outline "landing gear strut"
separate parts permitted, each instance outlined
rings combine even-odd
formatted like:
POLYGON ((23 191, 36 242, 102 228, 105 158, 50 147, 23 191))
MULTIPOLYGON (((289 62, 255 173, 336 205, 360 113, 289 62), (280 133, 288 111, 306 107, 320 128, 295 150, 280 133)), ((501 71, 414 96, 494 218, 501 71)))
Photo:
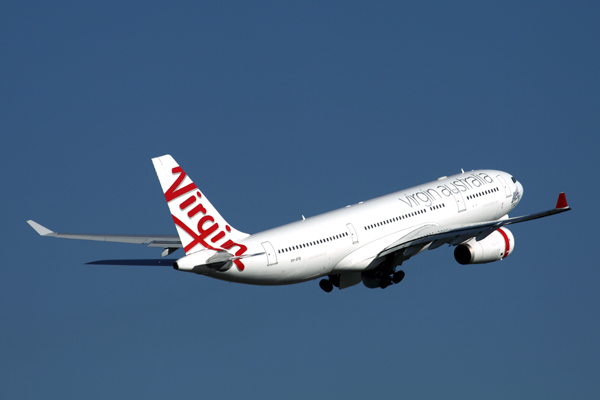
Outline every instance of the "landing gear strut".
POLYGON ((391 285, 392 283, 392 279, 391 277, 386 275, 387 276, 383 276, 380 281, 380 288, 384 289, 391 285))

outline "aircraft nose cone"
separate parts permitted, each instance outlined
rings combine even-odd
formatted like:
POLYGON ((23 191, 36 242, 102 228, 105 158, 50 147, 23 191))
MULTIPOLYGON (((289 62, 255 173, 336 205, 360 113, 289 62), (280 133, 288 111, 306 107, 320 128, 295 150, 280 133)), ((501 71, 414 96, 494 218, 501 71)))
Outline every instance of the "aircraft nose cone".
POLYGON ((522 198, 524 193, 524 189, 520 182, 518 180, 517 183, 517 187, 520 194, 521 199, 522 198))

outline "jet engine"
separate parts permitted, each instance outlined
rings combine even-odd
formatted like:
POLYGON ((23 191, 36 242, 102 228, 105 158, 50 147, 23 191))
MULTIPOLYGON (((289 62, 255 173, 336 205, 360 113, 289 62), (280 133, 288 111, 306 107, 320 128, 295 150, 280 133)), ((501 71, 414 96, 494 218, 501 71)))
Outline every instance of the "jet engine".
POLYGON ((462 265, 473 264, 481 264, 500 260, 508 256, 514 249, 514 238, 511 232, 505 228, 499 228, 484 239, 478 241, 474 238, 456 247, 454 254, 456 261, 462 265))

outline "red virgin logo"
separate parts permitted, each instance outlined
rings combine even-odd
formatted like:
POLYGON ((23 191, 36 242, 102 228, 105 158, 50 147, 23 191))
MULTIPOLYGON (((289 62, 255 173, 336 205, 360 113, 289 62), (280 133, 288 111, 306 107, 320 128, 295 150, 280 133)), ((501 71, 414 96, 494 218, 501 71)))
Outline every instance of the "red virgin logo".
MULTIPOLYGON (((175 181, 164 194, 168 203, 180 198, 184 195, 189 194, 178 206, 184 213, 187 209, 187 222, 181 220, 176 216, 172 214, 175 224, 185 231, 193 240, 183 248, 186 253, 199 244, 207 249, 218 251, 223 250, 229 250, 237 246, 238 250, 235 252, 235 256, 241 256, 247 251, 247 247, 226 238, 227 233, 231 232, 231 227, 226 224, 224 230, 220 229, 219 225, 207 211, 201 202, 202 195, 193 182, 181 188, 179 187, 187 176, 180 166, 178 166, 172 169, 172 174, 179 174, 175 181), (186 222, 194 224, 193 219, 199 214, 203 215, 197 223, 197 231, 189 227, 186 222), (226 239, 224 243, 218 244, 222 239, 226 239)), ((239 271, 244 271, 244 265, 240 259, 233 260, 239 271)))

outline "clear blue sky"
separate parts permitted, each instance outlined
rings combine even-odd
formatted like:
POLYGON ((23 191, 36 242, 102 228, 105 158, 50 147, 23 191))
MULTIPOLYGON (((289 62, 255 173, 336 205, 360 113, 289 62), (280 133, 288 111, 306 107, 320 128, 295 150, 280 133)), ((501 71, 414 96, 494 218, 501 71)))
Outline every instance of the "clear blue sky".
POLYGON ((600 108, 600 6, 595 2, 349 2, 167 2, 4 2, 0 6, 0 108, 3 264, 0 273, 0 397, 76 399, 137 398, 287 398, 599 399, 600 395, 600 275, 598 259, 598 187, 600 108), (161 250, 132 245, 60 240, 39 237, 24 221, 31 218, 59 232, 175 234, 150 158, 171 153, 235 228, 252 233, 467 169, 492 168, 508 171, 523 183, 526 192, 514 216, 552 208, 560 191, 565 191, 573 212, 510 227, 517 241, 514 253, 502 263, 462 267, 454 261, 451 247, 426 252, 405 263, 406 280, 383 291, 360 286, 326 295, 315 281, 287 287, 257 287, 226 283, 159 267, 88 266, 87 261, 111 258, 157 258, 161 250))

